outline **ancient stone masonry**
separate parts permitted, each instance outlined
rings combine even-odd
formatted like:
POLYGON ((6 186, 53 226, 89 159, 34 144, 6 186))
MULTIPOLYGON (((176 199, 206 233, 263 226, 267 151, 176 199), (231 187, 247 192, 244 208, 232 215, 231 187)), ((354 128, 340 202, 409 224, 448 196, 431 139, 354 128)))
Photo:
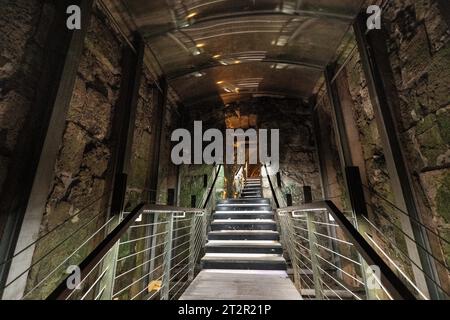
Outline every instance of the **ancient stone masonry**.
MULTIPOLYGON (((404 146, 408 164, 411 170, 420 202, 422 219, 426 224, 436 228, 440 235, 450 242, 450 208, 449 204, 450 176, 450 52, 450 29, 441 12, 436 1, 394 1, 388 7, 385 14, 385 22, 388 33, 391 65, 394 72, 395 83, 400 99, 399 104, 400 108, 396 110, 399 130, 404 146)), ((447 268, 450 264, 450 247, 447 243, 431 238, 432 246, 437 255, 446 257, 447 268)))
MULTIPOLYGON (((105 221, 109 191, 106 183, 111 165, 111 154, 113 146, 110 140, 111 129, 114 107, 118 98, 121 74, 121 43, 99 10, 95 10, 85 42, 85 47, 79 68, 67 119, 63 140, 55 168, 55 178, 49 196, 41 227, 41 233, 45 234, 68 219, 73 218, 62 226, 57 233, 52 233, 37 245, 32 261, 37 261, 40 257, 69 235, 74 234, 70 240, 65 242, 50 255, 50 259, 45 259, 34 267, 29 275, 28 289, 35 285, 86 239, 105 221), (75 231, 86 223, 88 224, 76 233, 75 231)), ((94 244, 94 240, 76 253, 67 263, 71 264, 78 263, 89 251, 94 244)), ((59 280, 59 275, 65 270, 58 270, 54 277, 45 282, 46 289, 39 291, 44 296, 59 280)))
POLYGON ((15 152, 19 136, 27 118, 31 117, 32 104, 42 70, 44 48, 49 32, 49 28, 54 16, 54 7, 46 1, 28 0, 0 0, 1 9, 0 24, 1 31, 0 36, 0 157, 0 193, 3 187, 11 157, 15 152))
MULTIPOLYGON (((394 1, 387 9, 385 15, 386 28, 390 36, 389 42, 391 66, 394 72, 396 86, 400 97, 399 110, 396 110, 399 130, 404 146, 408 164, 411 170, 421 206, 421 213, 423 221, 428 225, 436 227, 441 237, 450 240, 450 208, 449 204, 450 176, 450 67, 450 30, 440 11, 436 1, 394 1)), ((447 257, 447 268, 450 264, 450 246, 446 243, 439 240, 443 256, 447 257)), ((439 243, 435 243, 431 236, 435 252, 440 257, 439 243)))
MULTIPOLYGON (((322 198, 320 184, 319 173, 315 156, 316 150, 313 133, 311 112, 309 106, 300 100, 261 98, 250 101, 245 101, 239 102, 229 105, 226 109, 226 120, 229 126, 246 128, 251 127, 258 129, 280 129, 280 150, 284 150, 280 154, 280 171, 282 183, 281 192, 285 195, 291 193, 294 205, 302 203, 303 199, 302 186, 311 186, 313 191, 313 197, 316 199, 322 198)), ((271 177, 273 181, 276 181, 275 177, 271 177)), ((270 189, 268 190, 270 197, 270 189)), ((267 189, 268 186, 263 186, 267 189)))
MULTIPOLYGON (((391 65, 394 75, 394 84, 399 97, 398 101, 393 101, 399 107, 393 111, 397 121, 397 127, 408 166, 411 173, 419 204, 419 210, 424 223, 438 231, 441 237, 449 239, 449 216, 450 164, 450 142, 449 138, 450 116, 450 30, 441 15, 436 1, 389 1, 383 12, 383 30, 388 36, 387 43, 391 65)), ((377 126, 374 112, 358 52, 355 52, 344 69, 342 78, 348 82, 348 90, 353 102, 352 113, 358 132, 364 160, 362 174, 366 177, 367 187, 372 191, 367 193, 370 212, 374 213, 373 219, 382 232, 402 251, 406 252, 404 237, 398 230, 400 226, 399 215, 405 214, 394 207, 395 200, 384 155, 383 146, 377 126)), ((428 233, 434 254, 439 257, 449 256, 449 245, 428 233)), ((396 256, 408 271, 408 263, 400 253, 387 245, 390 252, 396 256)), ((445 286, 447 272, 438 266, 445 286)), ((320 120, 321 125, 327 120, 320 120)))

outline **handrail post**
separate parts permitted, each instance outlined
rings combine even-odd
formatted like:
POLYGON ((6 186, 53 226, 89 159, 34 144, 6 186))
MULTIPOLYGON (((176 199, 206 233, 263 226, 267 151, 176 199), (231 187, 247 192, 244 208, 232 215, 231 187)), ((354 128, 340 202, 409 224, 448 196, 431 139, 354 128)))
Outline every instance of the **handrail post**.
MULTIPOLYGON (((196 215, 194 214, 192 218, 192 222, 190 230, 189 254, 189 264, 188 281, 192 281, 194 279, 195 273, 196 256, 195 253, 196 248, 195 247, 195 242, 196 238, 195 237, 196 233, 197 219, 196 215)), ((198 245, 202 245, 202 242, 201 244, 198 245)), ((203 227, 202 230, 203 232, 203 227)))
POLYGON ((165 246, 166 252, 164 256, 164 270, 162 282, 161 297, 162 300, 169 300, 170 284, 170 273, 171 269, 172 251, 173 231, 174 215, 172 212, 169 216, 167 227, 166 244, 165 246))
POLYGON ((315 294, 316 299, 323 300, 323 292, 321 276, 319 268, 319 262, 317 258, 318 254, 317 245, 316 247, 317 242, 317 238, 315 234, 316 230, 314 222, 313 224, 314 218, 314 212, 308 211, 306 215, 307 221, 308 238, 309 242, 310 255, 312 266, 315 294))
MULTIPOLYGON (((319 268, 319 262, 317 258, 319 253, 316 245, 317 241, 317 238, 315 234, 316 230, 314 222, 314 212, 308 211, 306 214, 308 235, 310 254, 311 261, 312 265, 313 276, 314 282, 315 296, 317 300, 323 300, 323 290, 321 276, 319 268)), ((310 186, 303 186, 304 199, 304 203, 312 203, 312 194, 310 186)))

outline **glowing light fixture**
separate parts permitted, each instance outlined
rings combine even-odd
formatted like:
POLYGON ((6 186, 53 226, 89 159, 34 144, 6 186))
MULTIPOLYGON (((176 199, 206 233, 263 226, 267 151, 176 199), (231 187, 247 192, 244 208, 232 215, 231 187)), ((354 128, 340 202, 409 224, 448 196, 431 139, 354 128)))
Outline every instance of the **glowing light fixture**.
POLYGON ((217 84, 220 85, 224 83, 224 81, 218 81, 217 84))
POLYGON ((187 17, 187 19, 190 19, 196 16, 197 16, 198 13, 197 12, 194 12, 190 13, 187 17))
POLYGON ((205 47, 205 43, 200 43, 196 44, 196 46, 197 48, 201 48, 205 47))
POLYGON ((221 55, 219 54, 217 54, 212 57, 215 59, 217 59, 221 57, 221 55))

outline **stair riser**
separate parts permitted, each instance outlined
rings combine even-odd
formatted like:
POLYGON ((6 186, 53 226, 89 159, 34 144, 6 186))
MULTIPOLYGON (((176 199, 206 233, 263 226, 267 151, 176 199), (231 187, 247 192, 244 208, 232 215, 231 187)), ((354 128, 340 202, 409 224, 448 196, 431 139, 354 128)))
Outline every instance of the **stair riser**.
POLYGON ((232 262, 210 261, 202 261, 202 265, 204 269, 229 269, 252 270, 286 270, 286 263, 271 263, 261 262, 257 263, 247 262, 232 262))
POLYGON ((224 214, 215 214, 213 215, 214 219, 273 219, 274 217, 275 216, 271 213, 265 214, 250 214, 232 213, 228 213, 224 214))
POLYGON ((266 254, 282 254, 283 252, 282 248, 278 247, 274 248, 274 247, 270 248, 252 247, 225 247, 221 246, 219 247, 206 247, 206 252, 209 253, 245 253, 266 254))
POLYGON ((269 235, 265 234, 244 235, 225 235, 215 234, 212 234, 208 235, 208 240, 270 240, 279 241, 280 238, 278 234, 269 235))
POLYGON ((272 207, 271 207, 267 205, 261 206, 218 206, 216 207, 216 211, 249 211, 247 212, 256 211, 272 211, 272 207))
POLYGON ((255 223, 257 224, 250 223, 230 224, 223 223, 219 223, 221 224, 211 224, 211 230, 215 231, 224 230, 270 230, 277 231, 276 224, 255 223))
POLYGON ((229 199, 220 201, 219 204, 235 204, 237 205, 241 203, 244 204, 262 204, 269 205, 270 203, 269 199, 265 199, 261 198, 261 199, 254 200, 244 199, 229 199))
POLYGON ((263 193, 260 191, 243 191, 242 194, 242 196, 251 195, 260 195, 263 193))

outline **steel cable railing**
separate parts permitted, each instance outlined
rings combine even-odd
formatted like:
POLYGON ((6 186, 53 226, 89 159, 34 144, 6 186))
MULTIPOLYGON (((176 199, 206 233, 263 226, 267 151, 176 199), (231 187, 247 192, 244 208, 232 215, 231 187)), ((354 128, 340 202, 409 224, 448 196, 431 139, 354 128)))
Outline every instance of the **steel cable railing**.
POLYGON ((403 283, 362 236, 345 215, 337 209, 331 201, 322 201, 301 206, 278 209, 277 214, 280 225, 282 242, 290 258, 294 273, 294 282, 302 296, 317 299, 351 299, 355 300, 374 299, 416 299, 408 287, 403 283))
POLYGON ((47 298, 52 299, 91 300, 137 300, 174 299, 184 292, 199 270, 200 259, 206 243, 207 229, 215 199, 212 195, 222 166, 217 166, 214 170, 208 182, 208 186, 198 208, 182 208, 150 204, 146 205, 140 204, 132 212, 124 212, 113 227, 109 227, 107 234, 99 245, 79 264, 73 266, 73 273, 65 278, 59 285, 47 298))
POLYGON ((176 298, 194 278, 196 271, 196 267, 201 257, 200 253, 206 241, 205 225, 208 224, 206 210, 194 208, 182 208, 153 205, 139 205, 135 210, 124 215, 122 221, 94 251, 78 266, 78 278, 76 273, 68 276, 48 298, 53 299, 80 300, 148 300, 171 299, 176 298), (151 234, 143 237, 142 234, 151 234))

